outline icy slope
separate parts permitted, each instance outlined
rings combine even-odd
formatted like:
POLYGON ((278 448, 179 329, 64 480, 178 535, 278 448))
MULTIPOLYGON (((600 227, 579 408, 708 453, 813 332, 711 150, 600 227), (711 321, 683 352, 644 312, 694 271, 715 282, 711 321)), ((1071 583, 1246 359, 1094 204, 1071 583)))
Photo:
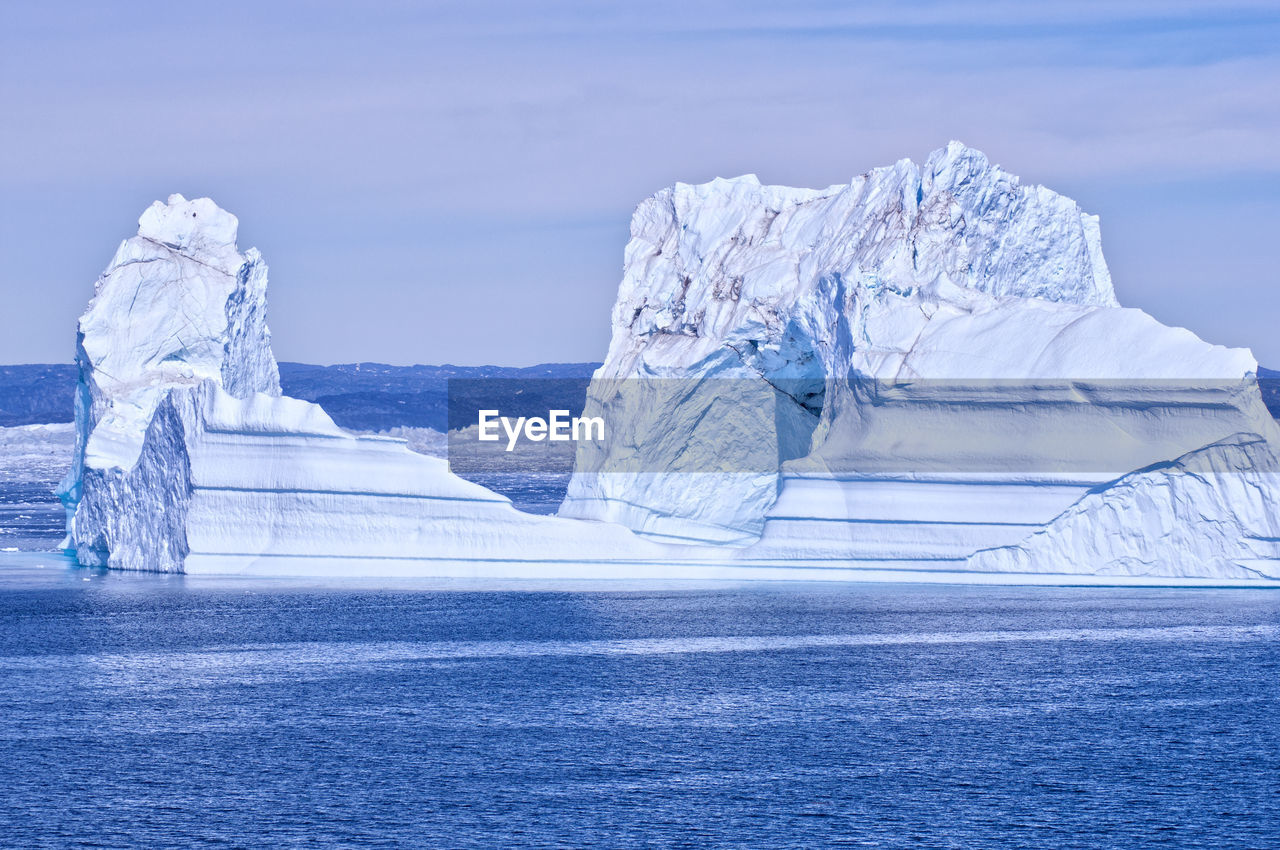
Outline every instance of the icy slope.
POLYGON ((658 555, 658 549, 618 526, 597 523, 585 528, 567 520, 523 514, 512 508, 508 499, 449 473, 446 461, 408 451, 403 439, 352 435, 336 427, 318 406, 300 400, 257 395, 241 400, 229 396, 211 381, 196 390, 172 394, 173 416, 180 422, 189 466, 185 473, 190 492, 184 529, 189 549, 184 566, 186 572, 272 571, 272 563, 293 564, 311 562, 310 571, 327 573, 335 560, 345 571, 379 571, 378 561, 419 563, 417 571, 430 574, 429 562, 487 560, 557 561, 575 557, 604 560, 620 556, 658 555))
POLYGON ((974 570, 1008 572, 1063 572, 1063 565, 1090 565, 1094 574, 1280 579, 1280 456, 1276 453, 1277 433, 1266 439, 1254 434, 1235 435, 1172 461, 1137 471, 1098 491, 1089 493, 1052 522, 1015 545, 977 552, 969 558, 968 566, 974 570))

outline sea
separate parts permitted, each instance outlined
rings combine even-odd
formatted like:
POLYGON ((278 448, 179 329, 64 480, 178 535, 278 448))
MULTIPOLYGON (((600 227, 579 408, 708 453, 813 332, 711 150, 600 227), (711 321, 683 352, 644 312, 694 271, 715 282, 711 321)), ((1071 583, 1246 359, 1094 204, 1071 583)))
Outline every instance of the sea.
POLYGON ((8 847, 1015 847, 1280 847, 1280 591, 1246 590, 681 583, 309 582, 119 574, 73 567, 59 554, 0 554, 0 845, 8 847))

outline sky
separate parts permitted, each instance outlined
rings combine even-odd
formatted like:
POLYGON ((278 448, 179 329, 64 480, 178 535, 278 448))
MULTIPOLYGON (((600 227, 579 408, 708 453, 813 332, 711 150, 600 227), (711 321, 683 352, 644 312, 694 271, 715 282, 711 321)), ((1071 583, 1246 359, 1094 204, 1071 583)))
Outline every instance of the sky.
POLYGON ((173 193, 210 197, 240 218, 240 247, 258 246, 270 264, 269 319, 279 360, 522 365, 603 358, 633 207, 664 186, 754 172, 766 183, 824 187, 960 139, 1029 182, 1046 184, 1101 216, 1104 248, 1120 300, 1217 343, 1251 347, 1263 365, 1280 363, 1280 5, 1270 2, 857 2, 489 2, 307 2, 131 3, 126 10, 57 1, 0 4, 0 363, 69 362, 92 284, 146 206, 173 193))

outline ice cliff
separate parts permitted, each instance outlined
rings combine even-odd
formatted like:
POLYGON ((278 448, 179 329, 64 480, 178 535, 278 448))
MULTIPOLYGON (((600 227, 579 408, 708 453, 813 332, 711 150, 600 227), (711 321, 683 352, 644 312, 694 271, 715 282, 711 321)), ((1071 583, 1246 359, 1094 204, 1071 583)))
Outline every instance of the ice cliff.
POLYGON ((765 186, 752 177, 670 188, 641 203, 634 216, 607 359, 593 378, 584 414, 606 418, 610 439, 580 446, 568 495, 557 517, 523 515, 505 498, 452 473, 446 460, 411 453, 402 439, 348 434, 314 404, 282 396, 265 317, 266 266, 256 251, 236 248, 236 219, 206 199, 154 204, 102 274, 78 331, 77 455, 62 488, 70 545, 81 563, 166 571, 616 578, 679 577, 1005 581, 1254 581, 1280 577, 1277 514, 1280 432, 1262 402, 1250 352, 1213 345, 1117 303, 1101 249, 1098 222, 1069 199, 1005 173, 979 153, 953 142, 918 166, 907 160, 822 191, 765 186))
POLYGON ((124 241, 94 287, 94 297, 79 323, 76 356, 80 377, 75 398, 77 438, 72 468, 59 491, 68 512, 69 541, 82 564, 146 563, 163 570, 180 569, 187 551, 182 531, 190 492, 183 455, 172 443, 181 437, 171 406, 164 405, 173 390, 212 381, 239 399, 259 392, 279 396, 279 380, 265 315, 266 264, 254 248, 243 254, 236 249, 237 219, 206 198, 190 201, 175 194, 165 203, 156 202, 142 214, 137 235, 124 241))

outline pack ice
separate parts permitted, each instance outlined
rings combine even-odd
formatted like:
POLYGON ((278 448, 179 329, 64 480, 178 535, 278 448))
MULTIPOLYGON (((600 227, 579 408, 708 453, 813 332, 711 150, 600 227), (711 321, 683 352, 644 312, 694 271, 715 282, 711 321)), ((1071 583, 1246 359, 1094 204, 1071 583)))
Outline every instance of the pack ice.
POLYGON ((236 219, 206 199, 154 204, 100 278, 79 329, 76 456, 62 489, 71 547, 80 563, 145 570, 366 575, 470 575, 581 578, 710 577, 1068 583, 1256 583, 1280 577, 1276 424, 1263 405, 1249 351, 1218 347, 1117 304, 1101 249, 1097 220, 1046 188, 1024 185, 976 152, 954 142, 919 166, 906 160, 821 191, 763 186, 753 177, 668 188, 635 211, 607 358, 593 380, 586 413, 604 415, 614 431, 604 445, 584 447, 559 517, 520 514, 505 498, 451 474, 445 461, 411 453, 400 440, 345 434, 314 404, 281 396, 265 318, 266 267, 258 253, 235 248, 236 219), (746 392, 753 404, 726 405, 726 396, 746 392))

